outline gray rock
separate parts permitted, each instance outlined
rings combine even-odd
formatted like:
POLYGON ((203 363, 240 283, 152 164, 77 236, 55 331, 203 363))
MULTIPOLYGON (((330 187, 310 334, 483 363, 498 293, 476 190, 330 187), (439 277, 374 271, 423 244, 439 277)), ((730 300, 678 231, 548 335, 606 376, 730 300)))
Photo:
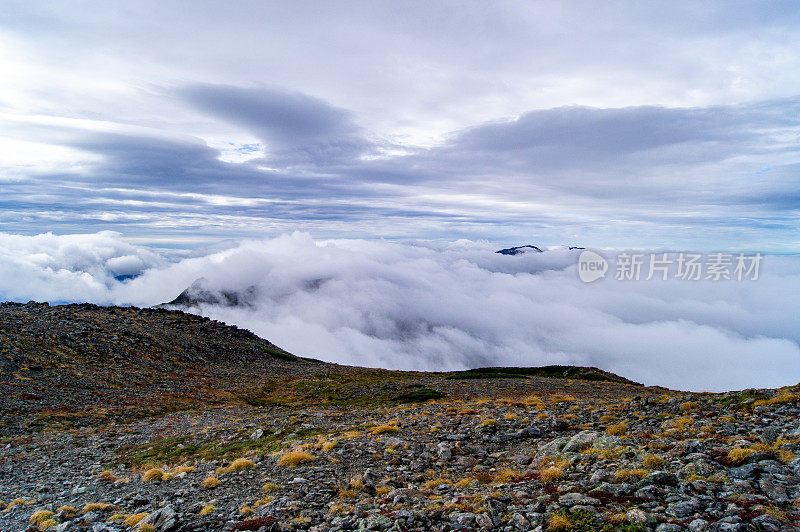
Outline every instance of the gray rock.
POLYGON ((559 504, 566 507, 571 507, 577 505, 593 506, 600 505, 600 501, 599 500, 580 493, 573 492, 562 495, 559 499, 559 504))
POLYGON ((759 484, 760 488, 769 499, 772 502, 779 504, 783 504, 791 501, 787 494, 785 485, 777 481, 774 476, 770 475, 760 479, 759 484))
POLYGON ((437 454, 439 459, 445 461, 451 460, 452 455, 451 445, 445 442, 440 442, 437 446, 437 454))
POLYGON ((689 500, 681 501, 667 505, 665 512, 668 514, 678 518, 686 518, 700 511, 704 507, 698 499, 691 499, 689 500))
POLYGON ((677 476, 671 473, 663 471, 653 471, 640 481, 641 486, 651 485, 670 486, 677 486, 679 482, 677 476))
POLYGON ((477 525, 480 529, 485 531, 492 530, 494 527, 492 520, 488 515, 484 514, 477 514, 475 519, 477 525))
POLYGON ((777 441, 781 434, 780 430, 774 427, 768 427, 762 432, 761 437, 762 442, 768 445, 772 445, 777 441))
POLYGON ((742 466, 728 469, 727 475, 731 478, 743 480, 749 479, 753 479, 757 478, 760 473, 761 469, 758 464, 747 464, 742 466))
POLYGON ((621 445, 622 441, 620 438, 607 434, 588 430, 582 431, 575 435, 567 441, 563 448, 563 452, 578 452, 588 447, 592 447, 596 449, 609 449, 621 445))
POLYGON ((676 524, 665 523, 661 523, 656 527, 655 532, 680 532, 686 530, 683 526, 676 524))
POLYGON ((177 516, 175 510, 170 506, 165 506, 144 518, 140 523, 143 524, 151 524, 157 532, 166 532, 174 530, 178 525, 177 516))
POLYGON ((708 530, 709 525, 707 521, 703 519, 695 519, 689 523, 688 527, 689 531, 694 532, 704 532, 708 530))

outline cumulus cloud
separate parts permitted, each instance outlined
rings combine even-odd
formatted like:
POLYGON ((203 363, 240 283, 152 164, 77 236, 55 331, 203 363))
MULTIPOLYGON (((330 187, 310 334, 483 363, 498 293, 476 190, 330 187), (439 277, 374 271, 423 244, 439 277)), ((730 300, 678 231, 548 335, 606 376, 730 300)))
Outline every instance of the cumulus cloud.
POLYGON ((21 300, 86 301, 147 306, 169 301, 201 277, 204 289, 252 294, 248 307, 200 303, 189 310, 245 327, 298 354, 341 363, 407 369, 447 370, 488 365, 539 365, 556 363, 594 365, 649 384, 696 390, 716 390, 793 384, 800 380, 800 338, 795 319, 800 307, 790 288, 800 283, 800 258, 792 256, 767 255, 758 281, 689 282, 680 280, 623 282, 608 278, 589 285, 579 282, 575 265, 579 251, 563 248, 515 256, 498 255, 491 243, 461 240, 445 244, 350 240, 315 240, 303 232, 266 240, 246 240, 179 257, 167 257, 148 248, 132 246, 116 234, 26 237, 1 234, 0 298, 21 300))

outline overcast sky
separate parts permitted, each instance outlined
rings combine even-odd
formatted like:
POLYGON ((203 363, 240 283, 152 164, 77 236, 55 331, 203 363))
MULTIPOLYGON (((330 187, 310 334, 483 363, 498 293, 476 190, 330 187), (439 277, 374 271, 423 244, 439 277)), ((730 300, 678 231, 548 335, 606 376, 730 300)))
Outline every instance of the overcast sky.
POLYGON ((800 4, 793 2, 350 2, 0 2, 0 231, 20 234, 119 231, 134 242, 176 246, 207 244, 229 238, 272 236, 298 229, 317 237, 487 239, 498 243, 579 244, 590 246, 781 251, 798 251, 800 192, 800 4))

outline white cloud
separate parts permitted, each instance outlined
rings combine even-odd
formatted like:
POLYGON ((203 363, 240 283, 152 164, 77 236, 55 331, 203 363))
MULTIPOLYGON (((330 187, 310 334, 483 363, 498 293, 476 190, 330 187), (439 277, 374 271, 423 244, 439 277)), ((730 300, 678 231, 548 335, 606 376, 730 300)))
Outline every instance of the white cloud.
POLYGON ((800 335, 795 326, 800 304, 792 294, 800 279, 800 257, 767 255, 759 281, 725 282, 620 282, 609 278, 590 285, 580 283, 575 272, 577 252, 558 249, 512 257, 494 254, 495 247, 487 242, 460 241, 444 244, 351 240, 316 241, 301 232, 268 240, 244 241, 169 261, 148 248, 128 245, 118 233, 25 237, 0 233, 0 297, 20 300, 83 301, 149 306, 171 300, 201 276, 209 289, 243 292, 255 286, 253 306, 235 308, 204 304, 195 311, 251 330, 297 354, 341 363, 409 369, 445 370, 488 365, 537 365, 559 363, 594 365, 640 381, 682 389, 713 390, 794 384, 800 380, 800 335), (137 278, 123 282, 113 276, 140 274, 137 278))

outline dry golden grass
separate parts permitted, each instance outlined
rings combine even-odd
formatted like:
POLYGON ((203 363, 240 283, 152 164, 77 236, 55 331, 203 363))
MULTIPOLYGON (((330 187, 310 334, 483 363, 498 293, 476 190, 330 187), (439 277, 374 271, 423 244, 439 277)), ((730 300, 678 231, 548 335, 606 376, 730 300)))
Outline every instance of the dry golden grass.
POLYGON ((457 481, 454 485, 457 489, 462 489, 466 487, 471 483, 477 480, 475 477, 466 477, 457 481))
POLYGON ((545 404, 540 397, 535 395, 532 395, 525 398, 524 402, 525 406, 538 410, 545 408, 545 404))
POLYGON ((727 456, 729 461, 735 464, 739 464, 743 462, 752 454, 757 451, 751 448, 735 448, 730 450, 727 456))
POLYGON ((276 491, 280 489, 280 486, 274 483, 270 482, 266 482, 262 487, 261 490, 265 492, 266 493, 271 493, 276 491))
POLYGON ((261 498, 254 502, 252 506, 255 508, 257 508, 265 505, 268 504, 274 500, 274 498, 270 496, 266 496, 268 497, 261 498))
POLYGON ((797 457, 791 452, 785 449, 780 449, 777 451, 779 459, 782 463, 787 464, 797 457))
POLYGON ((144 473, 142 477, 142 481, 147 481, 162 480, 164 476, 164 472, 160 469, 156 468, 151 468, 144 473))
POLYGON ((664 466, 665 462, 663 458, 657 455, 653 454, 647 454, 643 459, 643 464, 644 468, 652 470, 656 470, 661 468, 664 466))
POLYGON ((216 469, 218 474, 224 474, 232 472, 236 472, 257 467, 255 463, 248 459, 240 458, 233 461, 229 466, 216 469))
POLYGON ((304 451, 292 451, 282 455, 278 461, 278 465, 289 467, 295 467, 302 464, 314 461, 316 457, 304 451))
POLYGON ((133 514, 128 516, 124 519, 123 524, 130 527, 134 527, 140 523, 143 519, 149 515, 146 511, 141 513, 133 514))
POLYGON ((213 476, 208 476, 201 484, 202 487, 207 488, 215 488, 219 486, 220 482, 218 478, 213 476))
POLYGON ((696 402, 685 402, 680 405, 680 410, 684 412, 688 412, 693 411, 698 409, 698 403, 696 402))
POLYGON ((102 482, 115 483, 120 479, 113 474, 110 470, 105 470, 98 475, 98 480, 102 482))
POLYGON ((203 516, 208 515, 215 511, 215 506, 211 504, 207 504, 200 510, 199 514, 203 516))
POLYGON ((787 391, 781 391, 778 396, 770 399, 762 400, 758 400, 753 403, 752 407, 766 406, 770 406, 791 403, 795 403, 800 401, 800 396, 792 394, 787 391))
POLYGON ((438 486, 444 484, 452 484, 451 480, 444 478, 436 478, 426 482, 423 486, 423 490, 433 490, 438 486))
POLYGON ((496 426, 498 423, 498 421, 494 419, 490 418, 487 418, 482 420, 479 424, 479 426, 496 426))
POLYGON ((468 409, 464 409, 459 412, 459 415, 475 415, 478 413, 475 409, 471 408, 466 408, 468 409))
POLYGON ((548 525, 547 530, 553 532, 565 532, 571 529, 571 522, 567 517, 560 515, 555 514, 551 515, 548 521, 548 525))
POLYGON ((606 431, 609 435, 616 436, 621 436, 627 433, 628 425, 626 421, 613 425, 609 426, 606 431))
POLYGON ((552 403, 556 403, 573 402, 578 400, 577 398, 571 395, 556 394, 551 397, 550 400, 552 403))
POLYGON ((376 435, 387 433, 396 433, 400 431, 400 427, 392 424, 385 424, 373 428, 369 431, 373 434, 376 435))
POLYGON ((65 518, 69 519, 75 516, 77 512, 76 508, 69 506, 62 506, 58 508, 57 513, 61 513, 65 518))
POLYGON ((39 530, 44 531, 48 530, 58 525, 59 524, 56 520, 51 518, 46 520, 39 524, 39 530))
POLYGON ((39 526, 44 522, 51 519, 54 514, 52 511, 46 510, 39 510, 34 512, 29 519, 29 524, 39 526))
POLYGON ((617 482, 625 482, 634 477, 639 479, 643 478, 649 474, 649 471, 644 469, 619 469, 615 474, 613 479, 617 482))
POLYGON ((322 451, 327 453, 331 451, 338 445, 338 441, 336 440, 332 440, 330 441, 326 441, 322 443, 321 447, 322 451))
POLYGON ((185 473, 189 473, 194 472, 196 468, 192 466, 179 466, 172 471, 172 475, 177 475, 185 473))
POLYGON ((519 472, 510 468, 502 468, 497 470, 493 476, 492 482, 495 484, 500 484, 505 483, 519 476, 519 472))
POLYGON ((88 503, 82 508, 82 513, 86 513, 94 511, 104 511, 110 509, 113 505, 106 503, 88 503))
POLYGON ((239 512, 240 514, 245 515, 249 515, 253 513, 253 509, 249 506, 245 505, 245 506, 240 507, 239 512))
POLYGON ((557 467, 550 466, 545 468, 540 471, 539 477, 541 481, 546 483, 550 483, 554 482, 563 478, 564 474, 563 470, 557 467))
POLYGON ((388 486, 380 486, 376 488, 375 492, 377 497, 381 497, 386 495, 392 491, 392 489, 388 486))

